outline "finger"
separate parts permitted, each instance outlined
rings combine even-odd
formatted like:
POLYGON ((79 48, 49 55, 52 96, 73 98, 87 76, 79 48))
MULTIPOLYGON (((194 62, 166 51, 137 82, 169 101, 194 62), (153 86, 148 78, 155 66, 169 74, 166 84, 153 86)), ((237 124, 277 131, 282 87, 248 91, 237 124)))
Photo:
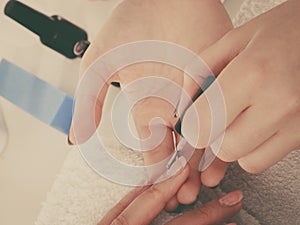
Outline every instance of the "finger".
POLYGON ((245 29, 242 27, 236 28, 230 31, 226 34, 219 40, 208 48, 201 52, 200 56, 210 69, 216 77, 218 76, 225 67, 235 58, 240 54, 248 43, 250 39, 250 35, 252 31, 249 29, 245 29))
POLYGON ((201 172, 201 183, 204 185, 209 187, 213 187, 217 186, 224 177, 228 166, 228 163, 224 162, 221 160, 217 158, 215 158, 211 165, 205 170, 201 172))
POLYGON ((254 151, 242 158, 238 161, 241 167, 248 172, 253 173, 258 173, 270 167, 275 164, 279 161, 292 150, 296 150, 299 146, 300 134, 299 129, 300 117, 295 117, 295 118, 286 123, 284 127, 264 143, 256 148, 254 151))
POLYGON ((174 151, 174 143, 173 139, 172 130, 169 128, 167 128, 167 131, 163 140, 161 144, 157 147, 152 150, 148 151, 144 153, 143 154, 144 161, 145 165, 151 165, 161 161, 165 159, 171 155, 174 151))
POLYGON ((177 193, 177 197, 178 201, 182 204, 191 204, 195 202, 200 191, 201 184, 200 179, 200 173, 198 170, 198 166, 201 158, 203 154, 203 150, 197 149, 194 152, 194 153, 189 161, 189 163, 191 167, 191 171, 188 178, 178 191, 177 193))
POLYGON ((84 94, 75 100, 74 112, 71 126, 69 136, 69 144, 80 144, 85 142, 95 131, 99 124, 101 120, 102 113, 102 109, 104 101, 109 85, 105 83, 103 88, 98 96, 93 95, 89 95, 84 96, 84 94))
POLYGON ((170 212, 174 211, 178 208, 179 204, 178 199, 177 201, 177 197, 175 194, 167 203, 165 209, 166 211, 170 212))
POLYGON ((242 206, 242 200, 243 196, 241 191, 234 191, 224 196, 218 200, 214 200, 204 205, 197 209, 195 209, 180 216, 168 222, 167 225, 180 225, 185 224, 194 225, 206 225, 222 223, 233 216, 238 213, 242 206))
MULTIPOLYGON (((160 212, 165 206, 168 200, 173 197, 179 188, 186 180, 190 171, 188 164, 187 166, 176 175, 165 181, 161 183, 153 185, 134 200, 114 221, 117 224, 149 224, 160 212)), ((175 162, 183 163, 178 160, 175 162)), ((183 164, 180 165, 183 166, 183 164)))
MULTIPOLYGON (((223 161, 231 162, 236 160, 246 155, 263 143, 272 136, 276 132, 278 128, 281 115, 280 114, 281 109, 276 110, 274 107, 268 107, 265 102, 262 104, 260 103, 252 105, 239 115, 226 130, 225 134, 224 139, 219 149, 214 149, 214 153, 223 161), (278 113, 273 113, 275 111, 278 113)), ((212 148, 215 145, 211 145, 212 148)))
POLYGON ((197 76, 192 78, 192 77, 186 74, 184 74, 183 86, 182 88, 181 95, 178 102, 176 106, 175 112, 175 116, 178 117, 182 117, 186 110, 189 106, 190 105, 192 100, 195 96, 199 90, 201 85, 205 82, 205 78, 203 78, 207 75, 205 74, 212 75, 207 73, 209 73, 209 71, 205 71, 203 76, 201 75, 197 76))
MULTIPOLYGON (((207 64, 207 68, 201 68, 198 64, 197 72, 198 76, 192 77, 187 74, 184 74, 183 93, 180 100, 180 104, 178 106, 178 111, 180 115, 185 111, 190 101, 194 96, 200 88, 200 86, 205 82, 205 77, 210 76, 217 76, 225 67, 238 53, 240 49, 238 48, 240 47, 237 43, 233 44, 232 31, 226 35, 210 47, 201 53, 200 58, 207 64)), ((186 70, 189 71, 189 70, 193 71, 192 67, 196 67, 192 64, 187 66, 186 70)))
MULTIPOLYGON (((157 130, 162 128, 161 126, 167 127, 166 131, 165 136, 162 141, 157 147, 153 148, 149 146, 140 146, 144 149, 150 149, 152 150, 143 153, 144 162, 147 166, 161 161, 165 159, 169 156, 174 152, 174 146, 175 138, 172 133, 170 122, 169 122, 173 116, 171 112, 175 110, 171 105, 160 99, 149 98, 137 103, 133 108, 132 112, 136 129, 140 139, 144 140, 148 138, 153 138, 149 125, 151 120, 154 118, 161 118, 167 124, 162 124, 159 126, 152 126, 152 132, 158 133, 162 130, 157 130)), ((140 143, 143 145, 143 142, 140 143)))
POLYGON ((198 170, 192 168, 189 176, 187 180, 182 186, 179 191, 178 190, 177 197, 178 201, 182 204, 191 204, 195 202, 200 191, 201 183, 200 184, 199 174, 198 170))
MULTIPOLYGON (((187 180, 181 187, 178 191, 176 195, 167 203, 167 207, 166 210, 169 211, 173 211, 178 207, 179 203, 184 204, 191 204, 196 201, 198 195, 200 191, 201 183, 199 178, 200 174, 198 170, 198 166, 203 153, 203 151, 201 150, 195 150, 193 154, 189 161, 189 164, 191 168, 191 171, 187 180)), ((181 137, 177 134, 175 134, 176 140, 176 146, 178 143, 178 139, 179 141, 181 137)))
MULTIPOLYGON (((231 31, 213 45, 201 53, 200 57, 204 60, 215 75, 219 76, 218 82, 213 82, 216 84, 213 90, 210 86, 211 92, 217 88, 219 83, 223 93, 226 93, 224 101, 227 107, 231 103, 227 119, 228 124, 238 115, 241 109, 247 106, 247 102, 245 100, 246 95, 240 96, 240 89, 231 87, 235 84, 240 84, 244 73, 245 73, 244 68, 239 66, 239 63, 235 62, 239 57, 240 52, 245 48, 249 40, 249 31, 242 28, 239 28, 231 31), (234 104, 232 104, 232 99, 234 100, 234 104)), ((201 95, 198 99, 195 104, 200 121, 201 133, 200 138, 197 142, 198 133, 188 119, 189 117, 192 121, 191 115, 186 115, 193 113, 190 107, 181 121, 182 125, 176 127, 180 127, 183 129, 177 131, 185 136, 189 142, 198 148, 202 148, 205 147, 209 138, 210 132, 211 120, 211 113, 209 109, 209 103, 205 97, 205 95, 201 95)), ((249 85, 244 85, 249 88, 249 85)), ((239 88, 245 88, 243 86, 239 88)), ((207 89, 206 93, 208 93, 207 89)))
MULTIPOLYGON (((117 75, 113 75, 110 79, 104 80, 101 75, 96 73, 90 70, 88 75, 90 79, 80 79, 80 88, 77 92, 75 98, 74 113, 70 129, 69 134, 68 140, 70 144, 79 144, 85 142, 95 131, 99 124, 101 119, 103 103, 110 84, 112 81, 117 80, 117 75), (103 83, 103 87, 99 86, 103 83), (76 132, 73 130, 76 129, 76 132)), ((103 53, 96 45, 92 43, 84 55, 80 69, 80 77, 83 77, 88 70, 89 66, 103 53)))
MULTIPOLYGON (((203 149, 197 149, 194 153, 189 162, 191 166, 191 172, 188 179, 182 186, 178 192, 177 197, 178 201, 182 204, 191 204, 196 201, 198 195, 200 191, 201 182, 200 181, 199 163, 203 154, 203 149)), ((196 83, 190 76, 185 75, 184 78, 183 89, 184 93, 181 97, 176 109, 176 115, 182 115, 182 114, 188 106, 190 102, 195 96, 199 89, 200 88, 197 82, 200 84, 204 82, 204 79, 200 77, 196 83)), ((176 132, 176 140, 180 140, 180 135, 176 132)))
MULTIPOLYGON (((167 203, 165 209, 166 211, 170 212, 174 211, 178 208, 179 204, 179 202, 177 198, 177 194, 171 198, 167 203)), ((181 137, 176 133, 175 132, 176 146, 177 146, 181 137)), ((192 173, 190 173, 189 178, 191 174, 192 173)), ((192 171, 192 168, 191 169, 192 171)))
POLYGON ((221 73, 213 84, 206 90, 205 95, 201 95, 187 111, 182 120, 182 134, 187 140, 190 143, 198 148, 202 148, 208 146, 213 141, 246 109, 252 104, 253 89, 257 84, 257 76, 259 76, 259 72, 256 72, 256 69, 248 65, 247 57, 245 52, 243 52, 228 65, 221 73), (196 130, 194 125, 195 116, 198 116, 200 131, 196 130), (245 67, 251 67, 251 71, 249 70, 245 71, 245 67), (214 121, 214 127, 212 127, 212 122, 214 121))
POLYGON ((109 211, 102 219, 98 224, 99 225, 104 225, 111 224, 113 220, 119 216, 126 207, 136 198, 147 189, 150 187, 146 186, 144 187, 136 188, 128 193, 125 197, 118 202, 117 205, 110 210, 109 211))

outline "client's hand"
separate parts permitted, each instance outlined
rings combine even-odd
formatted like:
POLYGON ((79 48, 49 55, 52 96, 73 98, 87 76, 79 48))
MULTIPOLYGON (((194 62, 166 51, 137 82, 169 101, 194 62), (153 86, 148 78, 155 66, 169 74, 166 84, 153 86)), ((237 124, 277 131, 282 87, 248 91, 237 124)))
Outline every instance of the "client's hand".
MULTIPOLYGON (((128 194, 113 208, 108 212, 104 218, 100 221, 98 225, 137 225, 150 224, 153 219, 158 215, 165 206, 166 203, 175 195, 178 190, 187 179, 189 175, 190 169, 188 165, 184 169, 177 167, 179 171, 176 175, 161 183, 148 187, 139 188, 132 191, 128 194)), ((242 192, 238 191, 234 191, 217 200, 212 201, 198 208, 183 214, 165 224, 180 225, 185 224, 194 225, 192 224, 203 225, 218 224, 224 222, 231 217, 238 213, 242 206, 242 192)))
MULTIPOLYGON (((183 46, 197 53, 199 53, 219 39, 229 30, 232 28, 231 22, 223 6, 219 0, 174 0, 170 1, 152 0, 125 0, 114 10, 111 16, 85 54, 82 63, 80 74, 82 76, 88 67, 100 56, 106 52, 122 44, 142 40, 160 40, 172 42, 183 46)), ((163 77, 183 86, 183 72, 173 67, 156 63, 141 63, 124 68, 120 71, 107 82, 105 87, 98 96, 90 96, 79 108, 77 101, 75 106, 73 122, 77 120, 77 128, 84 132, 84 126, 79 125, 85 120, 87 111, 96 111, 95 123, 98 125, 101 119, 101 114, 103 102, 106 94, 107 89, 111 81, 116 81, 121 82, 122 87, 131 82, 139 78, 153 75, 163 77), (90 105, 90 99, 96 99, 96 105, 90 105)), ((133 109, 133 113, 136 127, 141 139, 147 138, 150 134, 148 125, 150 120, 155 117, 161 117, 166 123, 167 129, 167 133, 162 143, 156 148, 144 155, 145 163, 149 165, 158 162, 170 155, 174 151, 173 140, 171 132, 176 121, 173 115, 174 107, 163 100, 149 97, 137 103, 133 109)), ((186 204, 192 203, 196 198, 200 189, 200 175, 198 171, 198 166, 202 153, 201 151, 197 151, 196 155, 192 160, 192 170, 189 177, 184 185, 179 190, 177 195, 172 199, 168 205, 168 210, 176 209, 178 202, 186 204)), ((213 166, 201 175, 204 184, 211 186, 216 186, 223 176, 226 168, 226 164, 217 159, 213 166)), ((73 143, 79 143, 89 138, 92 134, 88 132, 84 134, 82 140, 75 140, 72 128, 69 139, 73 143)), ((190 88, 185 85, 186 90, 190 88)))

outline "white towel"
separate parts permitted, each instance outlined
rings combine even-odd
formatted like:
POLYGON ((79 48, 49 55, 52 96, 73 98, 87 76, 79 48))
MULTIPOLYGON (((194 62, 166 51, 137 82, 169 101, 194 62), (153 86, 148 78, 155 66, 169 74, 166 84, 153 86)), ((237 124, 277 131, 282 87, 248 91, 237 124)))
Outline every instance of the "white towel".
MULTIPOLYGON (((300 205, 300 150, 289 154, 288 156, 276 165, 264 172, 258 175, 254 175, 248 174, 239 168, 235 162, 229 168, 226 176, 217 189, 202 188, 200 200, 196 205, 200 205, 200 201, 204 202, 221 195, 232 190, 239 189, 244 192, 244 205, 242 210, 233 220, 240 225, 278 225, 287 224, 300 225, 300 215, 299 211, 300 205)), ((75 147, 69 153, 61 171, 56 180, 48 196, 36 221, 36 225, 95 225, 106 212, 120 199, 130 190, 130 188, 114 184, 99 176, 88 167, 75 147)), ((246 0, 243 4, 240 11, 233 22, 238 26, 269 9, 284 1, 282 0, 246 0)), ((142 159, 137 155, 133 155, 117 142, 113 137, 111 127, 104 122, 110 120, 103 117, 102 134, 107 145, 114 155, 123 159, 128 163, 136 164, 137 161, 142 163, 142 159)), ((175 216, 175 214, 171 213, 162 212, 152 224, 162 224, 166 221, 175 216)), ((113 87, 110 91, 110 97, 106 101, 104 111, 109 111, 109 106, 113 97, 118 90, 113 87)))

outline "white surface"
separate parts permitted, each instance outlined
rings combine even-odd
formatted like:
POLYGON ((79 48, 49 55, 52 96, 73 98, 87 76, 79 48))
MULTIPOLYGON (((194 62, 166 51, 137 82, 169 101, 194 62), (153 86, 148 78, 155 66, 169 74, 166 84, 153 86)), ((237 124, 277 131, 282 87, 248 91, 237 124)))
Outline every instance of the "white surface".
MULTIPOLYGON (((21 224, 26 225, 33 224, 38 214, 41 207, 41 202, 45 200, 46 194, 50 189, 58 171, 59 171, 69 149, 66 143, 66 137, 57 131, 44 125, 5 100, 0 99, 8 129, 9 137, 9 141, 4 153, 0 157, 0 224, 6 225, 21 224)), ((78 69, 80 60, 69 60, 41 45, 37 37, 32 34, 13 21, 3 15, 3 8, 8 0, 4 0, 0 2, 0 26, 1 30, 0 43, 0 54, 2 56, 50 83, 60 88, 70 94, 73 94, 78 78, 78 69)), ((59 14, 87 30, 91 41, 103 23, 118 0, 90 2, 86 0, 43 0, 37 1, 23 0, 22 2, 26 3, 39 10, 49 15, 59 14)), ((237 11, 228 3, 232 2, 237 2, 232 5, 238 4, 239 0, 226 0, 226 6, 233 16, 237 11)))

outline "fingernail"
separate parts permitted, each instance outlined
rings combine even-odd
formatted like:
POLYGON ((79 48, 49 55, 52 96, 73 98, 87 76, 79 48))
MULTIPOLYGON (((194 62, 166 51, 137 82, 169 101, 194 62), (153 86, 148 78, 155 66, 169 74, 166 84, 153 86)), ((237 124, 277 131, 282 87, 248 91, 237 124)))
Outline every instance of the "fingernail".
POLYGON ((70 140, 70 136, 68 136, 67 142, 68 140, 68 145, 73 146, 75 144, 70 140))
POLYGON ((231 192, 227 194, 226 195, 219 199, 219 203, 224 206, 229 207, 231 207, 239 203, 240 203, 243 198, 243 195, 241 191, 235 191, 231 192))
POLYGON ((173 176, 177 174, 178 174, 178 172, 182 170, 185 166, 187 162, 185 158, 185 157, 182 156, 178 158, 173 164, 167 172, 168 177, 169 176, 173 176))

